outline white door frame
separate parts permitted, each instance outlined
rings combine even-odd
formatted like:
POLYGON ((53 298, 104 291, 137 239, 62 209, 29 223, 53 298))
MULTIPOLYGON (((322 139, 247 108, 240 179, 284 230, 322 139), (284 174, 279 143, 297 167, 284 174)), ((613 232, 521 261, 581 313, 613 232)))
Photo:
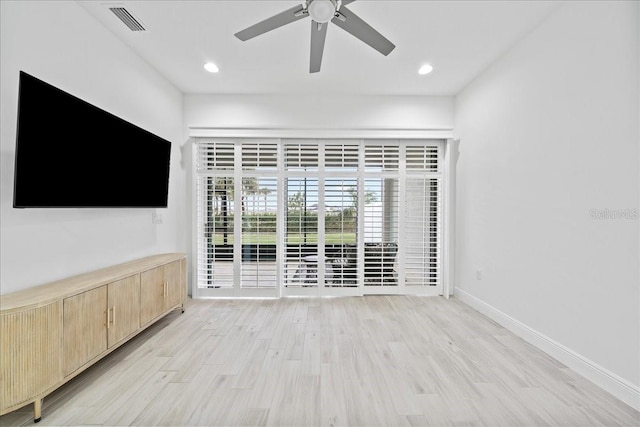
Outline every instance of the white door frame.
MULTIPOLYGON (((437 139, 445 141, 443 163, 443 211, 442 290, 437 293, 448 298, 454 291, 455 176, 455 166, 458 150, 458 141, 453 139, 453 129, 306 129, 284 128, 230 128, 199 126, 190 126, 189 136, 194 146, 197 138, 221 138, 230 139, 243 138, 278 139, 296 138, 307 139, 311 138, 334 139, 437 139)), ((335 288, 327 288, 320 286, 313 288, 303 288, 298 292, 284 291, 282 269, 279 269, 278 279, 280 284, 275 292, 271 290, 252 290, 248 293, 241 291, 229 290, 228 292, 216 293, 215 297, 256 297, 307 296, 336 295, 335 288)), ((193 298, 211 297, 197 287, 197 263, 195 259, 197 252, 197 239, 192 238, 192 270, 191 293, 193 298)), ((363 295, 362 285, 355 288, 344 288, 345 295, 363 295)), ((192 170, 191 177, 192 200, 196 200, 196 172, 192 170)), ((192 208, 192 236, 196 236, 197 220, 197 210, 192 208)), ((412 294, 431 295, 430 289, 410 292, 410 287, 403 286, 403 292, 412 294)), ((283 259, 284 251, 283 245, 279 245, 277 259, 283 259)), ((192 149, 192 169, 196 162, 197 150, 192 149)), ((284 231, 282 221, 278 221, 279 236, 284 231)), ((283 179, 282 172, 278 172, 279 180, 283 179)), ((359 256, 363 256, 363 252, 359 250, 359 256)))

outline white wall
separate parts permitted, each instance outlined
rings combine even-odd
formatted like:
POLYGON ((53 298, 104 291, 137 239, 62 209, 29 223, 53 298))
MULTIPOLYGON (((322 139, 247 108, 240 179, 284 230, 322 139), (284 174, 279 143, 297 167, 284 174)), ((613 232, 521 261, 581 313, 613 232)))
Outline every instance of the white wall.
POLYGON ((185 126, 204 126, 228 128, 335 129, 453 129, 454 101, 453 97, 399 96, 341 96, 323 95, 307 96, 285 95, 185 95, 185 126))
POLYGON ((113 264, 160 252, 184 251, 188 244, 188 235, 183 232, 185 213, 185 174, 181 159, 180 145, 184 142, 181 93, 141 60, 74 1, 1 1, 0 6, 1 73, 0 172, 0 293, 4 294, 113 264), (169 208, 156 210, 163 215, 164 224, 152 225, 152 209, 12 209, 12 202, 18 86, 18 78, 21 69, 156 134, 172 142, 169 208))
POLYGON ((457 192, 457 296, 499 319, 571 363, 605 388, 637 407, 640 378, 640 262, 638 213, 640 184, 639 143, 639 3, 606 1, 569 2, 459 94, 456 100, 456 134, 460 139, 457 192), (635 218, 597 219, 598 215, 608 215, 604 210, 625 212, 635 218))

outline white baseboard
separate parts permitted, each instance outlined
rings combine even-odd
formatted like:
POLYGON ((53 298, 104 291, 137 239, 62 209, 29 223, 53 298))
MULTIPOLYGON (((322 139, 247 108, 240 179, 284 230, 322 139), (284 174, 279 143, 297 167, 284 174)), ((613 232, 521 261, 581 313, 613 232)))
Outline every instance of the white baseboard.
POLYGON ((458 288, 455 288, 454 297, 495 321, 504 327, 538 348, 611 394, 618 399, 635 409, 640 411, 640 388, 572 350, 546 336, 470 294, 458 288))

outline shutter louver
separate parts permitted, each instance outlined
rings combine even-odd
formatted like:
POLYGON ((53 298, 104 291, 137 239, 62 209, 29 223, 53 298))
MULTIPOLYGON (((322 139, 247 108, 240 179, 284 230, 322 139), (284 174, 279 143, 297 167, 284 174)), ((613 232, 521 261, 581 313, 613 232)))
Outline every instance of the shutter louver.
POLYGON ((410 145, 406 147, 406 167, 408 171, 417 171, 440 172, 440 146, 420 145, 410 145))
POLYGON ((285 161, 287 170, 314 170, 318 168, 318 157, 319 153, 317 145, 289 143, 285 145, 285 161))
POLYGON ((397 262, 398 242, 399 199, 398 178, 365 179, 364 224, 364 267, 365 275, 364 286, 398 286, 397 262))
POLYGON ((380 171, 395 171, 399 170, 400 154, 398 143, 394 145, 388 144, 387 145, 369 144, 365 145, 365 150, 364 154, 365 158, 365 171, 371 172, 380 171))
POLYGON ((276 170, 278 158, 277 157, 278 147, 276 143, 244 142, 241 147, 242 157, 242 168, 254 170, 256 169, 265 170, 276 170))
POLYGON ((207 171, 218 170, 234 170, 234 142, 222 142, 207 140, 203 140, 198 142, 197 169, 197 173, 203 173, 207 171))
POLYGON ((344 171, 346 168, 354 171, 357 170, 359 159, 359 146, 355 144, 327 144, 325 147, 325 154, 324 165, 327 170, 332 170, 332 169, 344 171))
POLYGON ((233 178, 229 177, 200 176, 197 180, 198 208, 198 222, 197 253, 198 259, 196 280, 198 288, 217 288, 233 286, 233 221, 232 217, 233 205, 231 198, 233 191, 233 178))
POLYGON ((317 286, 318 226, 317 205, 313 205, 313 200, 318 200, 318 178, 287 178, 286 229, 285 235, 286 253, 285 278, 287 285, 317 286), (309 258, 315 256, 316 260, 309 258))
POLYGON ((277 182, 277 177, 261 177, 259 178, 243 178, 247 184, 255 182, 256 186, 243 186, 243 195, 245 206, 242 221, 242 251, 241 288, 275 288, 277 276, 277 238, 276 233, 278 201, 277 182))
POLYGON ((357 258, 357 242, 356 238, 357 224, 358 183, 357 178, 328 178, 325 182, 325 255, 329 261, 325 265, 325 279, 327 286, 338 287, 353 287, 358 285, 357 258))
POLYGON ((405 223, 406 229, 405 252, 405 273, 407 286, 435 286, 440 284, 441 280, 440 262, 441 248, 441 240, 440 225, 441 221, 440 208, 440 178, 408 178, 406 182, 405 223))

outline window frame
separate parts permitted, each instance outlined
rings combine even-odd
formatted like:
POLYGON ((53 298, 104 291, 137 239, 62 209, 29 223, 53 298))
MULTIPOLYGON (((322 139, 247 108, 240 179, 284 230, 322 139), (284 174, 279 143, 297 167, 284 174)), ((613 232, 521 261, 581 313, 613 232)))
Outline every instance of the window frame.
MULTIPOLYGON (((323 138, 319 139, 311 138, 223 138, 217 137, 213 140, 232 142, 237 146, 243 141, 257 142, 259 139, 278 144, 278 164, 282 165, 285 159, 284 144, 297 140, 309 144, 314 144, 320 147, 342 143, 358 144, 359 161, 357 170, 354 174, 358 181, 358 193, 361 201, 364 191, 364 180, 370 177, 385 176, 384 172, 365 171, 364 165, 366 144, 372 145, 379 144, 397 144, 401 147, 405 147, 411 144, 422 144, 437 145, 439 150, 438 171, 426 171, 424 175, 437 176, 440 180, 441 194, 439 199, 441 236, 442 241, 440 251, 441 278, 435 294, 449 296, 453 288, 448 282, 445 290, 444 281, 453 278, 447 271, 449 259, 445 264, 445 257, 451 257, 450 243, 447 239, 448 233, 445 226, 445 218, 451 218, 451 207, 445 204, 451 200, 445 197, 451 190, 451 185, 445 178, 447 165, 445 153, 449 154, 448 148, 454 140, 439 138, 339 138, 323 138)), ((247 290, 234 291, 229 293, 217 292, 213 295, 207 295, 199 290, 195 274, 191 293, 193 297, 236 296, 258 296, 277 297, 299 295, 336 295, 335 288, 330 288, 328 293, 310 290, 291 292, 286 290, 284 284, 284 274, 281 262, 277 262, 280 266, 278 276, 278 283, 274 292, 247 290)), ((316 173, 321 178, 322 184, 319 193, 324 193, 324 180, 331 177, 346 178, 350 176, 343 171, 325 169, 323 164, 325 149, 319 149, 320 154, 318 160, 319 167, 316 173)), ((280 165, 275 173, 278 180, 278 193, 279 199, 278 217, 283 217, 282 210, 287 197, 284 185, 286 177, 291 174, 280 165)), ((399 179, 399 197, 402 204, 404 185, 407 173, 414 174, 415 170, 409 171, 403 165, 393 172, 399 179)), ((277 240, 283 244, 278 245, 277 256, 278 261, 284 259, 284 221, 279 221, 277 225, 277 240)), ((194 212, 194 235, 193 270, 196 274, 198 266, 196 241, 198 237, 195 232, 198 223, 197 212, 194 212)), ((399 218, 398 257, 402 257, 403 232, 404 234, 403 213, 399 218)), ((358 214, 358 235, 362 236, 364 219, 363 203, 358 203, 358 214)), ((363 263, 363 250, 362 238, 358 237, 359 268, 363 263)), ((193 150, 194 166, 198 144, 204 138, 196 135, 193 139, 195 149, 193 150)), ((399 285, 396 293, 407 293, 404 284, 404 277, 399 277, 399 285)), ((358 292, 348 294, 362 295, 368 293, 361 282, 356 288, 358 292)), ((324 241, 318 241, 318 254, 324 254, 324 241)), ((236 162, 242 162, 241 147, 236 150, 236 162)), ((411 293, 433 294, 433 289, 423 292, 415 292, 419 289, 413 289, 411 293)), ((242 175, 243 169, 235 167, 234 172, 235 176, 242 175)), ((319 219, 318 227, 324 229, 324 218, 319 219)), ((297 170, 293 175, 305 176, 305 172, 297 170)), ((197 168, 194 168, 193 178, 195 183, 197 177, 197 168)), ((403 276, 403 269, 399 268, 399 276, 403 276)), ((234 220, 242 221, 239 216, 234 216, 234 220)), ((241 241, 241 236, 236 236, 235 241, 241 241)), ((404 205, 398 208, 403 212, 404 205)), ((198 200, 194 195, 194 204, 198 200)), ((323 289, 324 285, 317 288, 323 289)))

